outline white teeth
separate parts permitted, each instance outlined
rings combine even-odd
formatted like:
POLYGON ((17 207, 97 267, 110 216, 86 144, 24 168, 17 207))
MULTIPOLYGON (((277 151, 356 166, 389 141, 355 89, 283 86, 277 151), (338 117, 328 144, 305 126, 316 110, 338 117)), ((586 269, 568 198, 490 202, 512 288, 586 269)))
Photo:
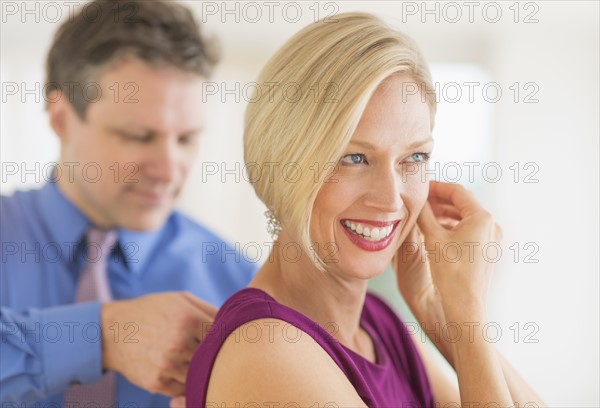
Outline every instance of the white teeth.
POLYGON ((344 225, 355 233, 370 241, 378 241, 385 238, 389 236, 393 228, 393 225, 387 225, 389 226, 379 228, 375 227, 366 227, 359 223, 355 224, 345 219, 344 225))
POLYGON ((379 228, 373 228, 373 230, 371 232, 371 238, 375 239, 379 239, 380 235, 380 231, 379 228))

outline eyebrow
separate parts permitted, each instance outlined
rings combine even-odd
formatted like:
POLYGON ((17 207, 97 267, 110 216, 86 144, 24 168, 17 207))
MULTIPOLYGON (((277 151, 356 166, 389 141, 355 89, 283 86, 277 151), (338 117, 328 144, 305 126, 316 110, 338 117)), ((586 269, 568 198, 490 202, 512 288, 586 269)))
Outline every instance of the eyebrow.
MULTIPOLYGON (((433 142, 433 138, 429 137, 428 139, 423 140, 414 142, 405 147, 405 149, 410 150, 414 148, 422 146, 427 144, 433 142)), ((377 147, 371 143, 366 141, 359 141, 361 140, 353 141, 351 140, 349 144, 351 144, 361 146, 370 150, 377 150, 377 147)))

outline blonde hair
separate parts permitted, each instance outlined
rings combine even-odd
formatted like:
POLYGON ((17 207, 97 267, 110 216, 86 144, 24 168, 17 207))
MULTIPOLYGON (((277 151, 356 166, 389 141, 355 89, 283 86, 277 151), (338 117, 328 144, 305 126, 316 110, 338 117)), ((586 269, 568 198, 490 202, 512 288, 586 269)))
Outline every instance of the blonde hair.
MULTIPOLYGON (((381 82, 394 73, 407 73, 414 80, 430 109, 432 128, 436 107, 436 101, 429 70, 415 42, 405 35, 393 29, 375 16, 364 13, 343 13, 330 20, 313 23, 294 35, 267 63, 257 79, 257 85, 270 90, 266 93, 257 88, 246 111, 244 135, 244 158, 249 179, 257 195, 282 223, 283 228, 296 237, 305 253, 314 253, 310 236, 311 213, 316 197, 332 168, 336 166, 358 124, 369 99, 381 82)), ((317 268, 324 272, 325 264, 317 254, 312 260, 317 268)))

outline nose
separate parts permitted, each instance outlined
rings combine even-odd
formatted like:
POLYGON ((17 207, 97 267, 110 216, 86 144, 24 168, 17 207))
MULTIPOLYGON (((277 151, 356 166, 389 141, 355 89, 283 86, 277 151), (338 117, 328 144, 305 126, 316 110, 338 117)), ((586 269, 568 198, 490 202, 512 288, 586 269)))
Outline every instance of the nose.
POLYGON ((363 202, 367 206, 382 212, 395 213, 399 212, 405 204, 402 198, 402 184, 401 175, 391 166, 386 166, 377 171, 373 171, 370 178, 369 188, 363 202))
POLYGON ((153 181, 167 183, 174 181, 177 177, 178 161, 178 147, 175 141, 177 139, 169 137, 162 139, 159 143, 155 143, 151 148, 148 159, 144 168, 145 172, 145 176, 153 181))

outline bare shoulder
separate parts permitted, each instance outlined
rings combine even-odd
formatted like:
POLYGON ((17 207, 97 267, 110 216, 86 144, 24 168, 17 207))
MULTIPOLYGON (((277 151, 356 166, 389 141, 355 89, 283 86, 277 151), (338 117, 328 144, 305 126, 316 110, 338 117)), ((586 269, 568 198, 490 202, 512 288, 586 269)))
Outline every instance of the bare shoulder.
POLYGON ((228 336, 218 354, 213 367, 207 393, 207 406, 233 406, 253 403, 262 406, 266 403, 273 404, 301 406, 337 407, 341 406, 366 407, 352 385, 334 361, 310 335, 282 320, 269 318, 251 321, 239 327, 228 336))

